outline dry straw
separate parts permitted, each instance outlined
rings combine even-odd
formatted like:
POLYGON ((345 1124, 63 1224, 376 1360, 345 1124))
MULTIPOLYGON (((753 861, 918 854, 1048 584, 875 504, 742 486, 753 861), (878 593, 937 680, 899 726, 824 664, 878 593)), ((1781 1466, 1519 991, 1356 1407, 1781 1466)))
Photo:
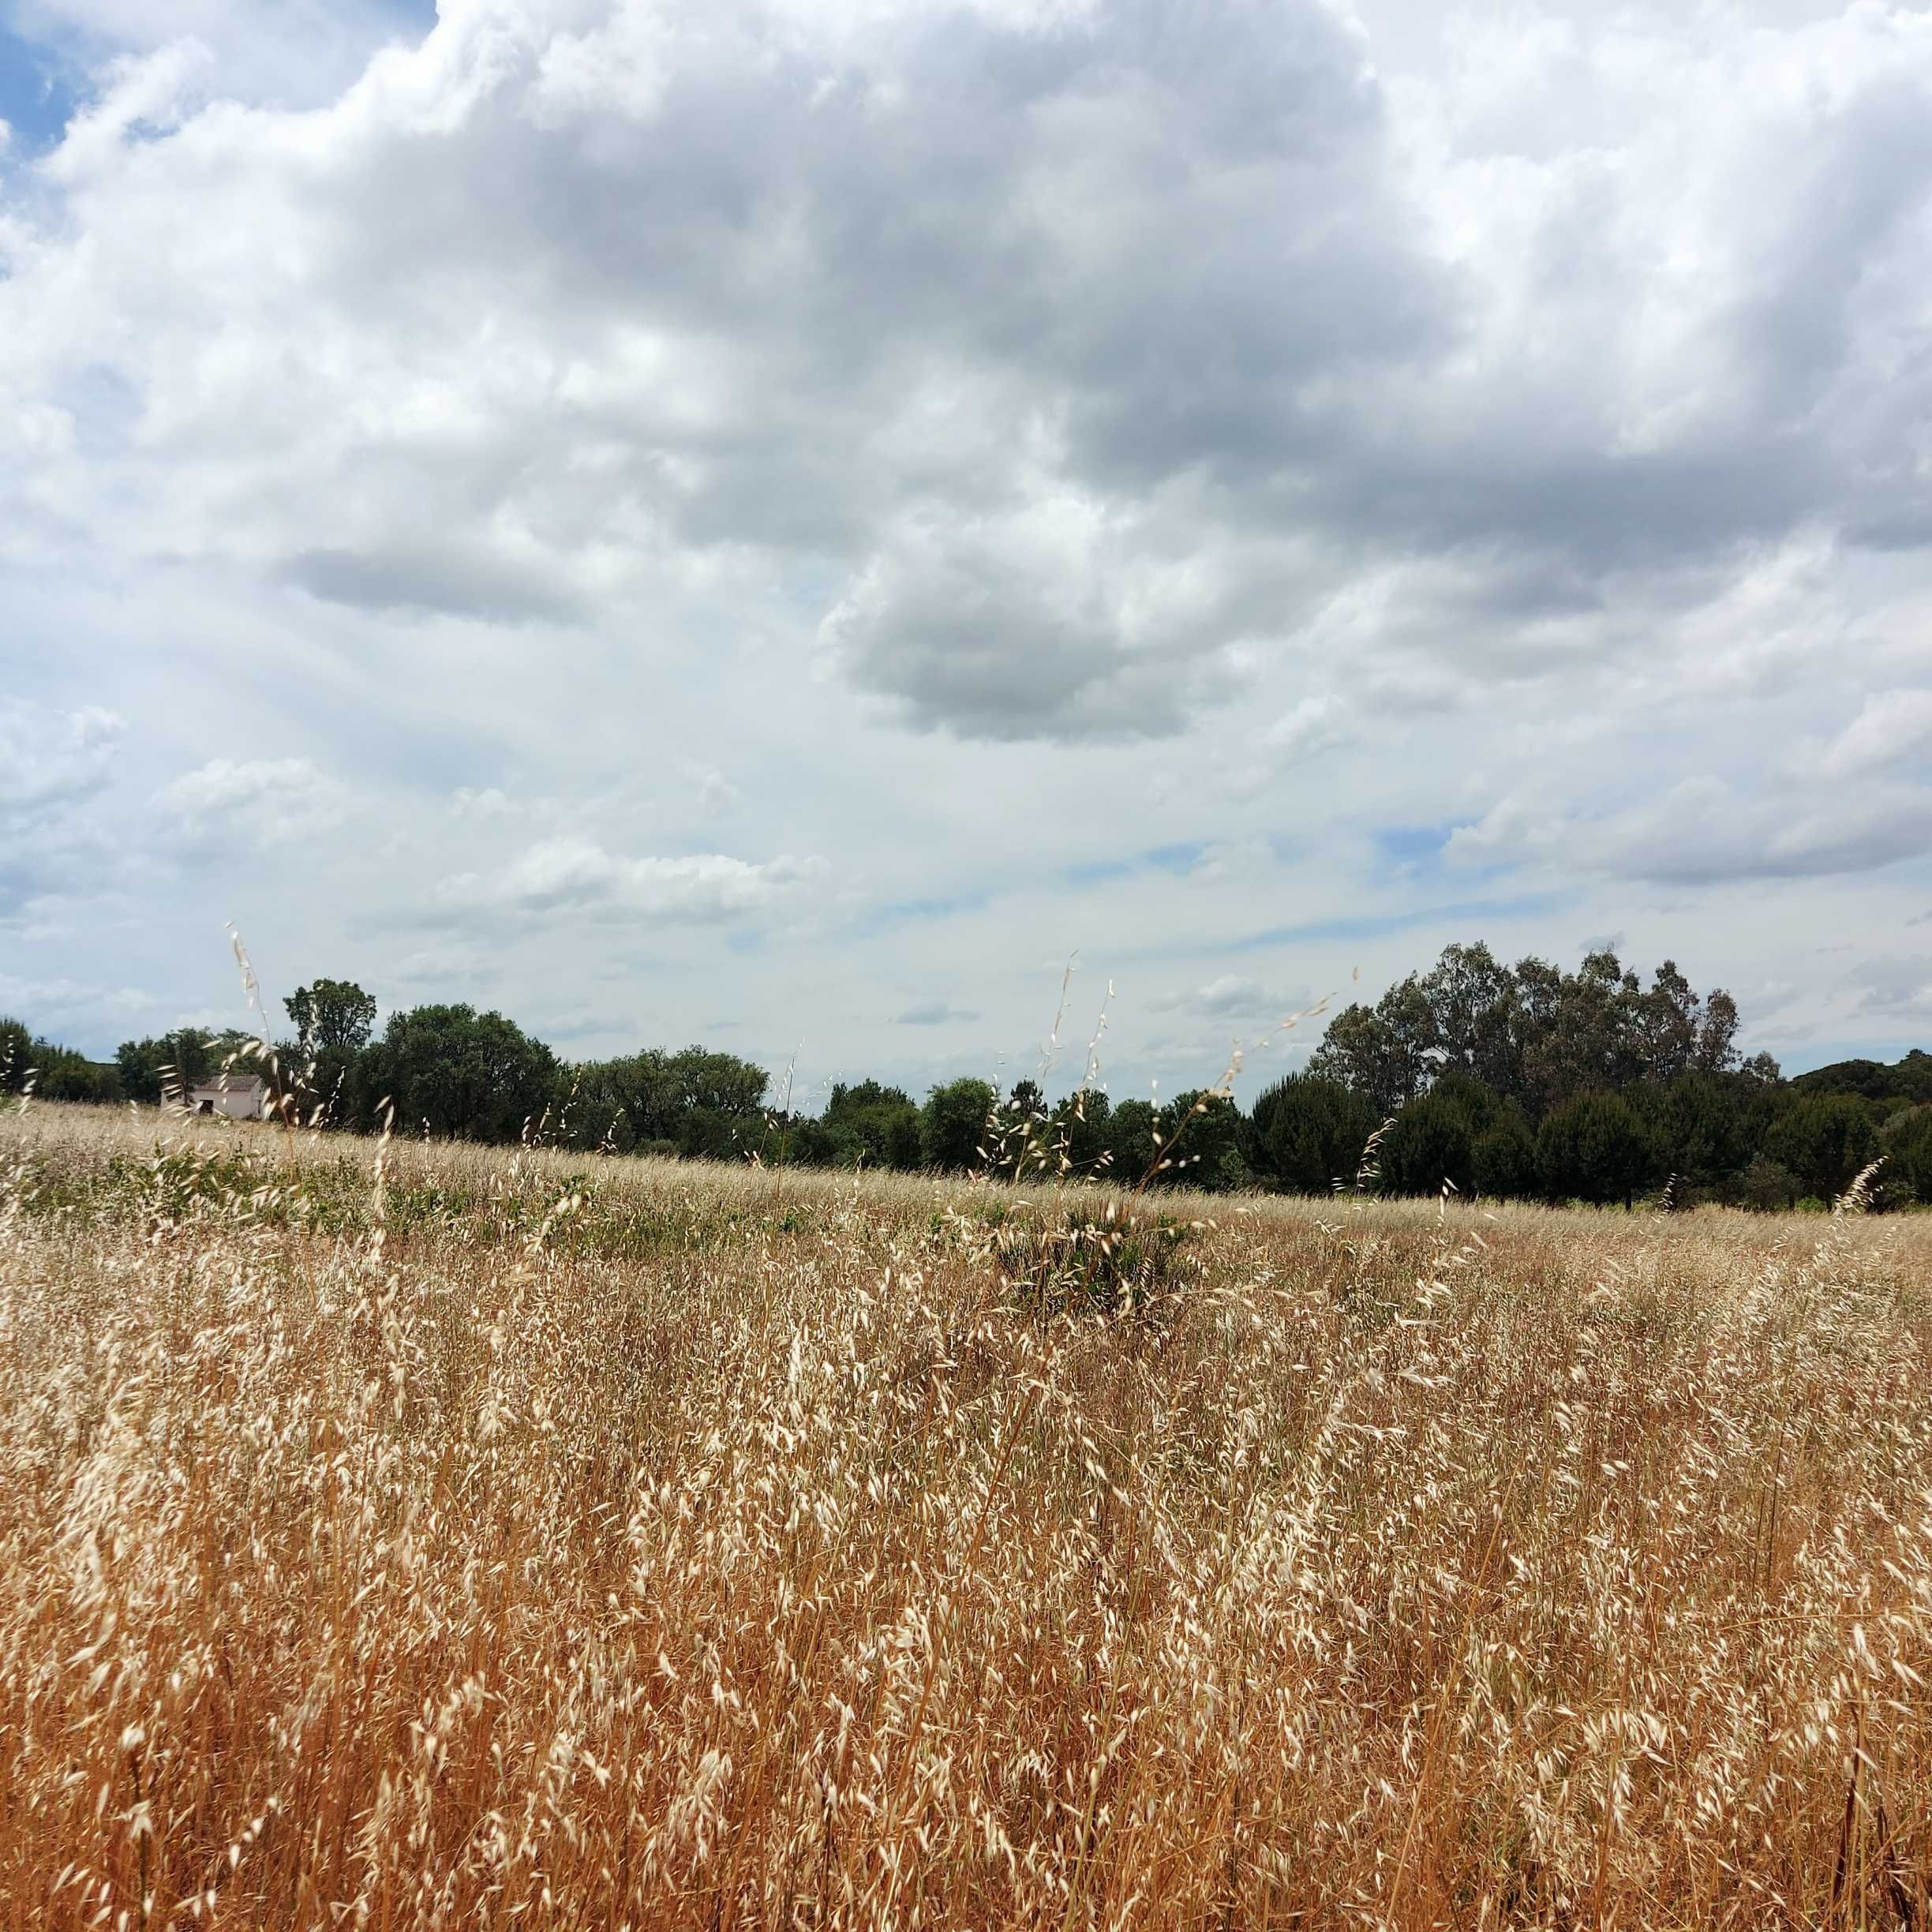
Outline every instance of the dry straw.
MULTIPOLYGON (((1161 1324, 1024 1311, 961 1226, 1005 1197, 991 1188, 280 1135, 270 1126, 178 1122, 42 1106, 9 1117, 0 1190, 0 1927, 678 1926, 1926 1927, 1932 1854, 1932 1414, 1927 1222, 1569 1214, 1423 1204, 1244 1202, 1194 1237, 1200 1266, 1161 1324)), ((1026 1198, 1069 1215, 1104 1197, 1045 1178, 1026 1198)))

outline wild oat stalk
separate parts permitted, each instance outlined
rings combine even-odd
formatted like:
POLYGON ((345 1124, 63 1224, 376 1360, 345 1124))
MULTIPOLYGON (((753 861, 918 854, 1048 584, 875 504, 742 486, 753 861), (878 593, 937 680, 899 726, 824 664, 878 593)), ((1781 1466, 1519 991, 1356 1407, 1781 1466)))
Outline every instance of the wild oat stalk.
MULTIPOLYGON (((1650 1218, 1350 1199, 1347 1214, 1258 1197, 1189 1240, 1193 1267, 1159 1320, 1031 1318, 968 1230, 1014 1196, 987 1185, 788 1173, 782 1208, 755 1170, 384 1140, 345 1144, 238 1122, 190 1122, 157 1155, 149 1117, 42 1106, 7 1116, 0 1155, 0 1926, 1191 1927, 1926 1927, 1932 1852, 1932 1222, 1845 1212, 1829 1223, 1693 1211, 1650 1218)), ((1127 1196, 1068 1187, 1099 1222, 1127 1196)))

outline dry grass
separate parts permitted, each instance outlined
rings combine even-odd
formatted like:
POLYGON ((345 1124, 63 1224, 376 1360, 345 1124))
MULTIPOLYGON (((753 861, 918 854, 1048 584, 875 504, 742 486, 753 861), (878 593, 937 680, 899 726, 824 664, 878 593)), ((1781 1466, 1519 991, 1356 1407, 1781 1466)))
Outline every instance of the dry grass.
POLYGON ((212 1127, 156 1163, 154 1121, 38 1108, 0 1127, 0 1925, 43 1926, 1926 1926, 1932 1867, 1932 1223, 1227 1204, 1155 1320, 1060 1318, 1017 1308, 988 1220, 1064 1216, 1066 1203, 909 1180, 866 1182, 398 1146, 376 1190, 370 1151, 212 1127))

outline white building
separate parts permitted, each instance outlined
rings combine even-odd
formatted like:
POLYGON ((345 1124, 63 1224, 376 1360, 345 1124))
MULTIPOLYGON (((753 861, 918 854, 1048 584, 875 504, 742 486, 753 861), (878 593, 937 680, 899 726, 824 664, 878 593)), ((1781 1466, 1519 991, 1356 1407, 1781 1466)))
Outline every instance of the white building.
POLYGON ((227 1073, 188 1089, 188 1110, 197 1114, 220 1115, 238 1119, 260 1119, 267 1111, 268 1091, 266 1082, 260 1075, 227 1073))

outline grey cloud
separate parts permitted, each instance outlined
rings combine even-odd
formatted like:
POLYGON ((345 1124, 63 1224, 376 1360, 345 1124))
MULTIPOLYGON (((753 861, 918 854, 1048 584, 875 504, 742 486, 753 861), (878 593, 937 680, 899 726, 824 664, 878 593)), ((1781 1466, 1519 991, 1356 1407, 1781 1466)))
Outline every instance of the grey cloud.
POLYGON ((1237 1019, 1271 1021, 1287 1017, 1296 1008, 1309 1003, 1305 996, 1290 996, 1255 980, 1235 975, 1222 975, 1200 987, 1162 996, 1151 1002, 1151 1010, 1181 1013, 1200 1019, 1237 1019))
MULTIPOLYGON (((312 594, 357 608, 526 622, 584 617, 609 586, 636 595, 710 547, 797 557, 835 586, 824 631, 846 676, 917 725, 990 740, 1163 736, 1243 687, 1227 660, 1293 653, 1320 603, 1405 556, 1455 559, 1464 582, 1406 578, 1357 645, 1369 668, 1391 643, 1537 680, 1563 674, 1538 624, 1597 617, 1599 653, 1653 651, 1658 624, 1616 620, 1636 580, 1677 615, 1796 531, 1932 517, 1911 432, 1932 384, 1885 346, 1911 334, 1910 216, 1932 187, 1932 51, 1866 11, 1831 24, 1830 85, 1792 90, 1779 62, 1818 58, 1772 35, 1740 56, 1698 39, 1571 37, 1559 77, 1587 154, 1553 137, 1513 156, 1515 199, 1494 185, 1494 133, 1446 115, 1441 155, 1399 138, 1435 96, 1387 95, 1361 39, 1318 0, 1255 0, 1205 12, 1173 0, 1099 0, 1091 9, 889 10, 843 24, 752 0, 687 11, 477 2, 316 119, 297 167, 265 123, 190 118, 147 163, 163 174, 178 151, 218 242, 207 283, 246 298, 210 308, 174 280, 151 290, 133 245, 99 233, 100 290, 155 316, 152 345, 110 374, 146 404, 141 462, 230 457, 230 474, 154 507, 155 541, 184 552, 252 548, 312 594), (1052 575, 1008 571, 1012 532, 1071 502, 1088 505, 1105 538, 1065 549, 1052 575), (283 355, 265 359, 249 331, 299 314, 283 355), (1757 186, 1773 154, 1795 185, 1769 210, 1757 186), (302 238, 285 256, 254 245, 266 224, 302 238), (910 544, 908 504, 946 538, 910 544), (1667 196, 1671 253, 1643 196, 1667 196), (1694 100, 1698 168, 1678 148, 1694 100)), ((113 130, 68 159, 111 217, 113 130)))
POLYGON ((572 621, 582 614, 575 601, 534 574, 515 568, 484 550, 462 552, 425 545, 412 549, 311 549, 287 559, 282 572, 290 583, 324 601, 378 611, 436 612, 499 621, 572 621))
POLYGON ((1652 800, 1590 817, 1563 814, 1526 797, 1504 800, 1473 825, 1457 828, 1444 848, 1451 859, 1465 862, 1533 863, 1670 885, 1705 886, 1749 880, 1803 879, 1874 871, 1923 856, 1932 840, 1932 789, 1889 786, 1852 795, 1828 786, 1810 796, 1758 799, 1710 777, 1682 781, 1652 800))
POLYGON ((908 1008, 898 1015, 895 1023, 901 1026, 929 1027, 953 1023, 976 1022, 982 1017, 978 1011, 954 1006, 945 1002, 934 1002, 908 1008))
POLYGON ((106 782, 111 759, 127 728, 124 718, 93 706, 69 712, 20 701, 0 701, 0 826, 28 824, 66 809, 95 792, 106 782))
MULTIPOLYGON (((826 655, 859 688, 896 701, 909 723, 983 739, 1120 740, 1174 736, 1203 701, 1237 688, 1241 676, 1234 650, 1267 616, 1255 603, 1257 581, 1286 599, 1294 597, 1293 562, 1276 552, 1262 570, 1218 542, 1204 542, 1193 555, 1176 556, 1173 526, 1158 513, 1144 519, 1112 516, 1094 499, 1061 494, 999 518, 950 521, 932 511, 898 520, 883 548, 820 626, 826 655)), ((1300 613, 1283 607, 1276 617, 1283 624, 1300 613)))
POLYGON ((1851 981, 1859 994, 1855 1009, 1859 1013, 1880 1017, 1892 1022, 1922 1024, 1932 1020, 1932 958, 1923 957, 1913 959, 1891 959, 1869 961, 1851 975, 1851 981))

